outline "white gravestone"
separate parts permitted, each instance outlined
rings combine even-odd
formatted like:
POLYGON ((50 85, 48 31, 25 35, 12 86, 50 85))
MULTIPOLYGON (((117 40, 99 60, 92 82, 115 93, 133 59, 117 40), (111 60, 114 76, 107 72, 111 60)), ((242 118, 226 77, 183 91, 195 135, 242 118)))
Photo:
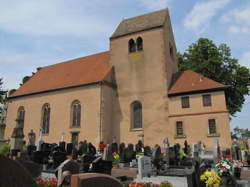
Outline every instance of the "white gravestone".
POLYGON ((141 180, 141 178, 150 176, 152 171, 151 160, 151 158, 146 156, 142 156, 138 158, 138 178, 140 178, 141 180))

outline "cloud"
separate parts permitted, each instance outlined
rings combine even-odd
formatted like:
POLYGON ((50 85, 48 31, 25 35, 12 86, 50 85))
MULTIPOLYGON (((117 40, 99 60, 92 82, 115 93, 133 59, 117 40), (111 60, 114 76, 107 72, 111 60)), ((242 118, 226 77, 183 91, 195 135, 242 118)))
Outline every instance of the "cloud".
POLYGON ((211 0, 213 1, 204 2, 206 1, 196 3, 192 9, 191 12, 189 12, 184 21, 184 25, 185 27, 198 33, 199 34, 205 31, 209 25, 212 18, 224 7, 231 1, 229 0, 211 0))
POLYGON ((230 33, 237 34, 250 34, 250 4, 249 4, 245 6, 237 9, 232 10, 226 14, 221 18, 221 21, 228 24, 228 30, 230 33))
POLYGON ((172 0, 138 0, 138 2, 142 4, 142 6, 148 10, 157 10, 169 7, 172 0))
POLYGON ((93 0, 92 3, 84 2, 84 3, 79 0, 75 0, 73 4, 71 1, 61 0, 45 0, 41 1, 33 0, 27 0, 23 1, 15 0, 9 0, 8 2, 2 1, 0 8, 0 31, 29 35, 42 36, 63 36, 67 35, 80 37, 85 36, 93 36, 107 33, 111 33, 112 28, 111 19, 108 19, 108 14, 103 11, 101 7, 97 6, 99 2, 101 6, 101 1, 93 0), (97 12, 103 13, 103 17, 96 17, 97 12))
POLYGON ((249 68, 250 68, 250 51, 247 51, 243 53, 239 61, 241 65, 243 65, 249 68))

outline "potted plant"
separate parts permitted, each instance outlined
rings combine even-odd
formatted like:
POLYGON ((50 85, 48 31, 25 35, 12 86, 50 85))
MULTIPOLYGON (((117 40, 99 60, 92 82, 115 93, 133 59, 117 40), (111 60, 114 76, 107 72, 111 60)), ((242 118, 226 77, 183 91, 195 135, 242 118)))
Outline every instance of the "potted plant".
POLYGON ((224 158, 220 160, 215 166, 217 170, 219 175, 222 176, 228 176, 232 175, 232 161, 226 158, 224 158))
POLYGON ((221 179, 217 173, 213 170, 207 170, 200 176, 200 180, 204 182, 206 185, 206 187, 219 187, 221 182, 221 179))
POLYGON ((113 165, 115 168, 119 168, 119 164, 120 158, 119 153, 118 155, 115 151, 113 154, 114 162, 113 160, 113 165))
POLYGON ((242 162, 238 160, 234 160, 233 162, 234 172, 234 176, 238 179, 240 179, 241 173, 241 168, 243 167, 243 163, 242 162))

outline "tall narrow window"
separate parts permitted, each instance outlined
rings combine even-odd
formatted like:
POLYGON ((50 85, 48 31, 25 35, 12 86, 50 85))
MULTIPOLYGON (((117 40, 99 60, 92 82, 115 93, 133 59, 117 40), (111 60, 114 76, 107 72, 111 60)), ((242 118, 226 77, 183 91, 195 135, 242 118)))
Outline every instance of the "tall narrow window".
POLYGON ((184 96, 186 97, 181 97, 182 108, 189 108, 190 106, 189 100, 189 96, 184 96))
POLYGON ((142 128, 142 106, 140 102, 138 101, 136 101, 132 103, 131 106, 131 117, 132 127, 133 129, 137 129, 142 128))
POLYGON ((184 135, 183 130, 183 122, 181 121, 177 121, 176 124, 176 132, 177 136, 183 136, 184 135))
POLYGON ((210 119, 208 120, 209 124, 209 134, 216 134, 216 123, 215 119, 210 119))
POLYGON ((203 106, 212 106, 211 99, 211 95, 209 94, 205 94, 207 95, 202 95, 203 99, 203 106))
POLYGON ((172 59, 174 59, 174 53, 173 48, 170 42, 169 44, 169 52, 172 59))
POLYGON ((136 48, 135 43, 133 39, 130 39, 128 45, 129 49, 129 53, 135 52, 136 50, 136 48))
POLYGON ((71 108, 72 119, 71 124, 72 127, 80 127, 81 115, 81 105, 79 101, 77 100, 73 102, 71 108))
POLYGON ((16 120, 19 127, 24 127, 25 112, 24 108, 25 107, 21 106, 18 108, 17 119, 18 120, 16 120))
POLYGON ((138 37, 136 42, 137 46, 137 51, 139 51, 143 50, 143 41, 141 37, 138 37))
POLYGON ((50 108, 49 104, 44 104, 42 108, 42 130, 43 134, 47 134, 49 133, 50 117, 50 108))

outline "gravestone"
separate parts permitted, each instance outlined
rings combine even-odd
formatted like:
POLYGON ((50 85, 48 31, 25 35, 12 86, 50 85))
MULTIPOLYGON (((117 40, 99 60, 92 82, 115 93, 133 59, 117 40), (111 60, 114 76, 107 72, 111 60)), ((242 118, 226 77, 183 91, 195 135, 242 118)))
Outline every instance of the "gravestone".
POLYGON ((149 156, 149 158, 152 154, 151 147, 149 146, 145 146, 144 149, 144 154, 145 156, 149 156))
POLYGON ((152 157, 152 161, 154 165, 157 169, 160 169, 160 165, 161 153, 161 149, 159 145, 157 144, 156 144, 153 150, 152 157))
POLYGON ((144 146, 141 140, 140 139, 136 145, 136 153, 140 153, 144 151, 143 148, 144 150, 144 146))
POLYGON ((2 155, 0 155, 0 187, 37 187, 36 181, 35 181, 31 175, 21 164, 2 155))
POLYGON ((90 156, 95 156, 96 153, 96 149, 94 145, 91 144, 93 143, 88 143, 88 154, 92 155, 90 156))
POLYGON ((36 135, 33 131, 33 129, 31 129, 31 130, 28 134, 28 138, 29 140, 28 145, 33 145, 34 147, 36 139, 36 135))
POLYGON ((41 146, 44 142, 42 139, 42 129, 40 129, 39 133, 39 137, 36 143, 37 151, 41 151, 41 146))
POLYGON ((135 153, 133 144, 128 144, 128 146, 125 150, 125 161, 126 163, 131 162, 134 158, 135 160, 135 156, 136 154, 135 153))
POLYGON ((108 187, 122 187, 122 185, 118 180, 111 176, 103 174, 91 173, 83 173, 85 174, 80 174, 72 175, 71 180, 71 187, 108 187))
POLYGON ((151 176, 152 169, 151 162, 151 158, 146 156, 142 156, 138 158, 138 178, 148 177, 151 176))
POLYGON ((111 145, 111 146, 112 153, 116 153, 114 152, 118 153, 118 144, 115 142, 114 141, 111 145))
POLYGON ((121 143, 119 146, 119 152, 120 158, 120 162, 124 162, 125 158, 125 143, 121 143))
POLYGON ((16 127, 13 129, 13 133, 12 134, 10 143, 11 147, 10 149, 13 150, 21 150, 23 145, 23 137, 24 139, 23 128, 21 127, 16 127))

